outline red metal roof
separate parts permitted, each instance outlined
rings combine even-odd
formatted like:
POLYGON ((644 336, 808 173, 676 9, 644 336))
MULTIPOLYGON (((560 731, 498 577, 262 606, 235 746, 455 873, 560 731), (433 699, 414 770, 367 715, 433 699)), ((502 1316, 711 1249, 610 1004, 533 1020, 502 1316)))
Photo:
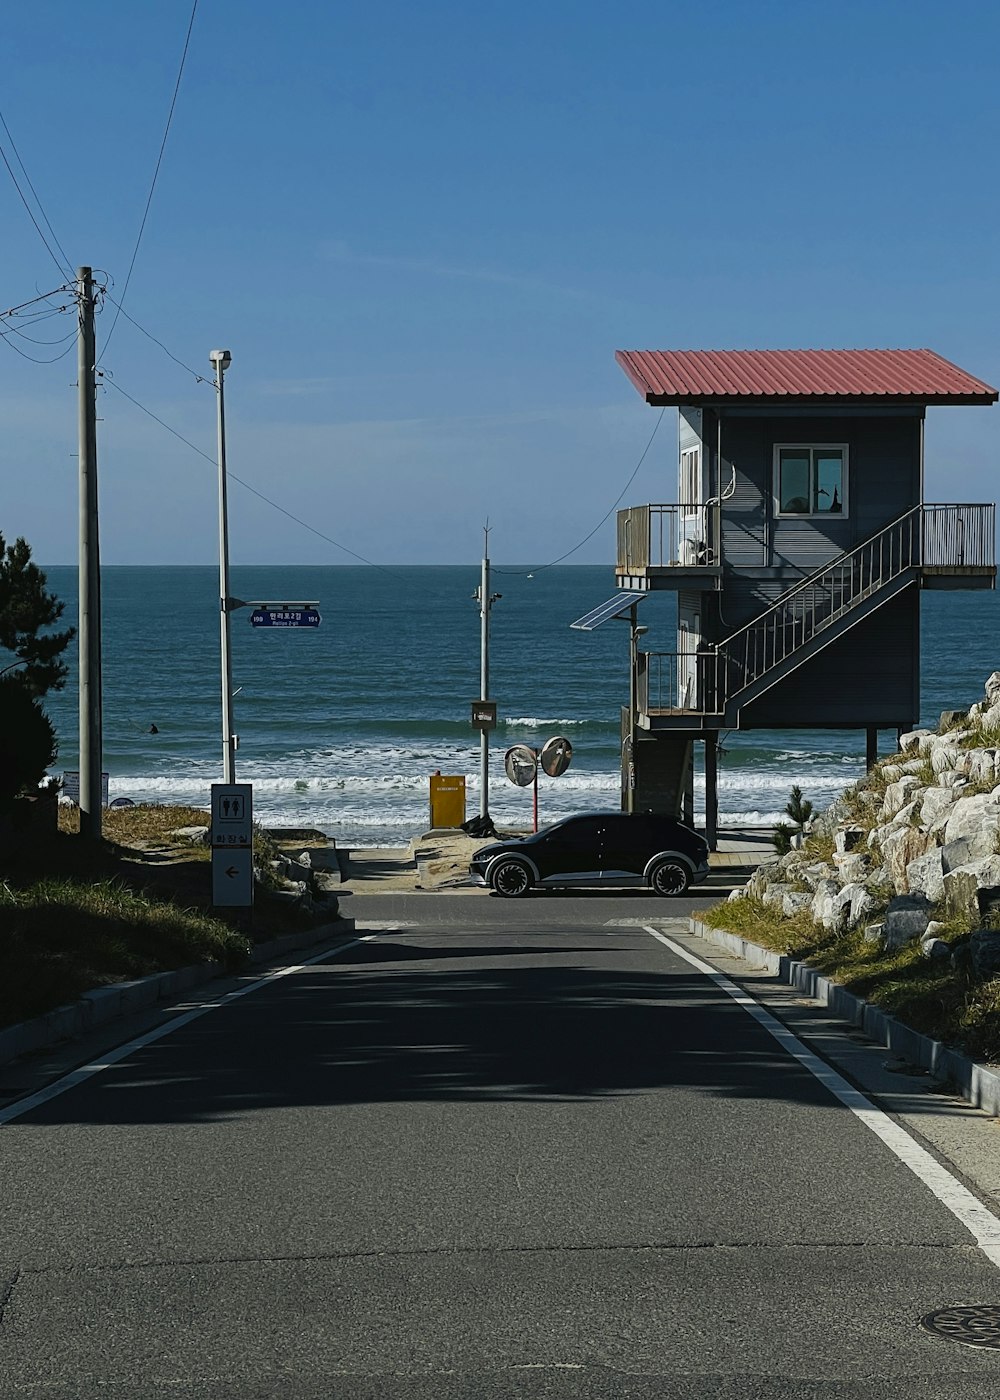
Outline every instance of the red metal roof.
POLYGON ((999 392, 928 349, 882 350, 846 350, 618 351, 615 358, 647 402, 658 405, 718 402, 847 400, 876 402, 901 401, 934 404, 988 404, 997 400, 999 392))

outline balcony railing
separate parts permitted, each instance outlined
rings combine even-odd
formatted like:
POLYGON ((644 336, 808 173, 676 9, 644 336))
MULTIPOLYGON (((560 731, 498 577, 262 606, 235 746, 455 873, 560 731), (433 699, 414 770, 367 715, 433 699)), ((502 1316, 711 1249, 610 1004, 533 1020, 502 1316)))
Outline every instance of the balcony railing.
POLYGON ((635 575, 650 569, 678 568, 686 570, 719 564, 719 503, 709 505, 653 504, 637 506, 618 512, 617 573, 635 575))
POLYGON ((892 584, 921 569, 937 572, 991 570, 995 567, 994 505, 990 504, 919 505, 850 551, 840 555, 797 584, 762 613, 712 649, 638 654, 637 663, 637 702, 640 713, 680 711, 694 715, 724 715, 728 701, 795 664, 795 655, 820 635, 865 604, 877 605, 877 597, 892 584))
POLYGON ((926 504, 922 506, 922 566, 927 569, 986 568, 995 566, 995 506, 991 503, 981 504, 926 504))

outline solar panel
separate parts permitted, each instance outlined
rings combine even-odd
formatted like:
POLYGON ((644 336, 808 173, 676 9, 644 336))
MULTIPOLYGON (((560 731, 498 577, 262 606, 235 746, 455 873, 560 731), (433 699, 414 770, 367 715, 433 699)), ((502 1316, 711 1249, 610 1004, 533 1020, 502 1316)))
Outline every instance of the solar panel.
POLYGON ((632 592, 624 594, 620 593, 607 600, 587 614, 570 624, 571 629, 590 631, 594 630, 608 620, 628 614, 632 607, 643 601, 647 593, 632 592))

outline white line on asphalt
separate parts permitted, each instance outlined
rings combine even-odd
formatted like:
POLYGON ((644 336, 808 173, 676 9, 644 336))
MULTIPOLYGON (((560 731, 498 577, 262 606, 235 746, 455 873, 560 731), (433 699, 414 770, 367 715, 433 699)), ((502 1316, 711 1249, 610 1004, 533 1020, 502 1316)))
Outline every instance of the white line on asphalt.
POLYGON ((787 1053, 811 1072, 837 1099, 854 1113, 928 1188, 937 1198, 971 1233, 989 1261, 1000 1269, 1000 1220, 907 1132, 862 1094, 741 988, 715 969, 647 924, 646 931, 709 978, 739 1004, 773 1036, 787 1053))
MULTIPOLYGON (((376 933, 367 933, 333 949, 329 948, 293 966, 277 968, 250 984, 236 989, 219 998, 199 1005, 145 1034, 135 1038, 53 1082, 41 1090, 0 1110, 0 1127, 74 1087, 124 1059, 133 1052, 160 1039, 205 1014, 270 984, 279 978, 296 973, 315 963, 338 955, 364 942, 376 938, 376 933)), ((395 926, 391 924, 378 925, 382 931, 391 932, 395 926)))

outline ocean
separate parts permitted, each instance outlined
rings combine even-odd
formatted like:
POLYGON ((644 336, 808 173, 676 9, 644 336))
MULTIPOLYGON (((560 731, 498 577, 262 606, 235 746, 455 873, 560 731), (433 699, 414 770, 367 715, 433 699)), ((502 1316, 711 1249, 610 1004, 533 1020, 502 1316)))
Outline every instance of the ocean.
MULTIPOLYGON (((253 782, 255 817, 265 825, 318 828, 345 846, 402 846, 428 826, 430 774, 465 775, 468 817, 479 814, 479 735, 470 725, 470 702, 480 697, 479 566, 232 566, 231 593, 250 602, 318 600, 323 621, 317 629, 254 629, 248 608, 231 614, 237 781, 253 782)), ((539 747, 559 734, 573 745, 572 763, 562 777, 539 779, 539 823, 576 811, 618 806, 620 706, 628 700, 628 625, 615 620, 588 634, 568 625, 616 592, 610 566, 560 566, 533 570, 494 564, 490 589, 502 595, 491 611, 490 671, 499 722, 491 737, 489 808, 498 826, 531 827, 531 790, 511 785, 504 773, 503 754, 516 743, 539 747)), ((108 567, 102 571, 104 755, 111 799, 208 806, 210 784, 222 780, 218 569, 212 567, 108 567)), ((793 782, 820 809, 864 771, 864 734, 856 731, 762 731, 724 736, 720 761, 721 824, 770 825, 780 818, 793 782)), ((936 724, 941 709, 964 707, 981 696, 986 677, 1000 666, 1000 604, 994 592, 927 592, 923 601, 922 723, 936 724)), ((68 686, 45 700, 59 738, 58 774, 79 765, 75 643, 68 686)), ((643 648, 665 651, 673 646, 671 595, 655 595, 642 604, 643 648)), ((46 566, 49 587, 66 605, 65 621, 76 625, 77 569, 46 566)), ((891 749, 894 736, 884 733, 881 751, 891 749)))

